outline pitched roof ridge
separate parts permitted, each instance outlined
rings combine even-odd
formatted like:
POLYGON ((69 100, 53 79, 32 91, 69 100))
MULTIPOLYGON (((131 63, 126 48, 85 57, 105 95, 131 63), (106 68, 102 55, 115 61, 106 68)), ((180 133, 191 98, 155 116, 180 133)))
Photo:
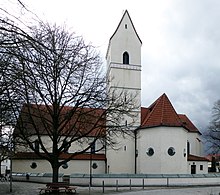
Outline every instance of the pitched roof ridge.
POLYGON ((170 101, 166 94, 164 94, 166 97, 172 109, 175 114, 176 118, 182 127, 182 122, 178 114, 170 101))

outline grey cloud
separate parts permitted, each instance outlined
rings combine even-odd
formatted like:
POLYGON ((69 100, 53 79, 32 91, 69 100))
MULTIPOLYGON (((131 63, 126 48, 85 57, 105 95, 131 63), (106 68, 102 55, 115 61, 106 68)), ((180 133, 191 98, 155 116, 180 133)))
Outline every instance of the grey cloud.
POLYGON ((172 7, 167 10, 166 15, 166 22, 162 27, 163 38, 165 39, 163 45, 165 51, 159 52, 157 57, 151 57, 143 50, 143 77, 144 83, 142 84, 143 104, 148 105, 164 92, 167 94, 175 108, 180 113, 184 113, 189 116, 196 126, 202 130, 209 124, 213 103, 220 98, 220 25, 219 21, 220 15, 220 1, 213 1, 198 0, 194 1, 173 1, 172 7), (146 55, 149 59, 145 59, 146 55))

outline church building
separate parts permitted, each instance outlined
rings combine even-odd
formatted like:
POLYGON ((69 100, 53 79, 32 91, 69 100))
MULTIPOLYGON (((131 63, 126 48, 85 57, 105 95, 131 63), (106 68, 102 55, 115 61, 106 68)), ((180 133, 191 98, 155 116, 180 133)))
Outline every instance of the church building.
POLYGON ((141 107, 141 48, 142 42, 136 31, 128 12, 126 10, 116 30, 110 39, 106 58, 108 67, 108 76, 113 80, 110 84, 112 88, 122 89, 130 91, 137 94, 137 105, 140 105, 136 112, 140 112, 137 116, 135 127, 139 127, 136 131, 134 140, 127 138, 126 140, 122 139, 120 142, 122 146, 120 151, 107 151, 107 155, 108 171, 111 173, 119 172, 130 173, 207 173, 207 160, 201 156, 202 152, 202 143, 200 137, 201 133, 185 115, 177 113, 169 100, 166 94, 163 94, 147 108, 141 107), (125 165, 125 162, 130 162, 125 165))
MULTIPOLYGON (((136 110, 131 111, 135 113, 135 117, 124 116, 123 124, 129 124, 132 120, 134 136, 117 136, 118 150, 107 148, 99 153, 99 155, 93 157, 92 163, 97 165, 92 173, 105 173, 109 174, 118 173, 141 174, 204 174, 208 173, 208 160, 202 156, 203 151, 202 146, 201 133, 185 114, 178 114, 166 94, 163 94, 146 108, 141 105, 141 92, 141 50, 142 42, 135 28, 127 9, 123 15, 114 33, 110 38, 106 56, 107 66, 107 75, 109 79, 109 90, 120 91, 125 90, 135 95, 136 110)), ((44 160, 22 153, 17 153, 13 160, 13 172, 34 172, 38 173, 47 172, 51 169, 49 163, 44 160), (30 166, 34 162, 38 165, 33 170, 30 166)), ((64 168, 60 169, 60 173, 68 174, 75 173, 89 173, 90 161, 90 157, 79 157, 68 162, 68 169, 64 168)))

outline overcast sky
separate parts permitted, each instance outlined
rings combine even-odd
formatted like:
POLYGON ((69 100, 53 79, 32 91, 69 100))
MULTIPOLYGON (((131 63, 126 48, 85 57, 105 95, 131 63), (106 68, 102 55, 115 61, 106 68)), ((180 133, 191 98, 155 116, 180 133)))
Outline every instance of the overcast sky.
POLYGON ((123 0, 82 0, 78 1, 70 0, 22 0, 35 13, 42 19, 51 23, 64 24, 71 30, 83 36, 85 40, 90 42, 100 50, 102 56, 105 57, 109 39, 116 29, 125 10, 127 9, 130 15, 137 32, 143 43, 142 48, 142 106, 148 106, 164 93, 166 93, 178 113, 186 114, 201 131, 207 126, 210 120, 211 112, 214 102, 220 99, 220 0, 123 0))

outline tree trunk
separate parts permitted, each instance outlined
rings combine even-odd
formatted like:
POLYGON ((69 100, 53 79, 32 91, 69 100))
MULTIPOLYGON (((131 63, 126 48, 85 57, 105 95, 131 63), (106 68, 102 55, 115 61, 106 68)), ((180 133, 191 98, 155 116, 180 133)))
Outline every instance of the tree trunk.
POLYGON ((57 183, 59 178, 59 167, 58 163, 53 163, 52 166, 53 175, 52 182, 53 182, 57 183))
POLYGON ((0 155, 0 176, 2 174, 1 171, 2 164, 1 157, 0 155))

